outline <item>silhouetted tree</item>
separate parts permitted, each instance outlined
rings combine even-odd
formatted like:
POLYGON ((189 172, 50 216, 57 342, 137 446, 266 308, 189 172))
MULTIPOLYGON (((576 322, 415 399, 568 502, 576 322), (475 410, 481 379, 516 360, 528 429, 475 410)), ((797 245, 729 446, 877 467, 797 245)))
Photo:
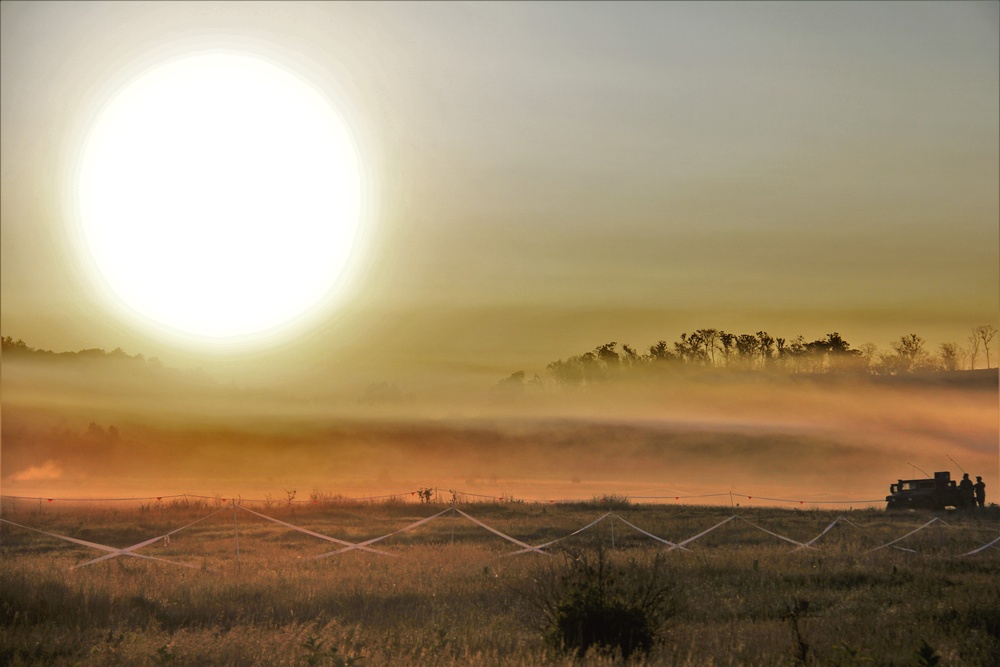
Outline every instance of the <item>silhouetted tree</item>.
POLYGON ((533 376, 531 380, 526 381, 526 375, 524 371, 516 371, 506 378, 500 380, 492 391, 492 397, 502 401, 519 399, 525 396, 527 392, 536 392, 541 391, 544 387, 541 379, 537 374, 533 376))
POLYGON ((977 338, 982 344, 986 356, 987 364, 987 369, 991 368, 991 345, 992 341, 996 335, 997 329, 992 325, 983 325, 975 328, 974 332, 977 338))
POLYGON ((773 355, 775 339, 765 332, 763 331, 759 331, 755 334, 758 341, 757 346, 760 353, 762 367, 768 366, 773 358, 773 355))
MULTIPOLYGON (((924 350, 925 342, 919 335, 911 334, 891 343, 892 353, 880 354, 877 345, 868 342, 855 350, 837 331, 829 333, 823 338, 808 342, 800 335, 790 341, 783 337, 773 337, 764 331, 737 335, 714 329, 699 329, 691 333, 683 333, 671 347, 664 339, 649 347, 647 353, 641 355, 630 345, 622 344, 620 352, 616 341, 605 343, 584 354, 553 362, 546 367, 558 386, 567 387, 585 386, 605 381, 619 373, 641 369, 664 368, 669 361, 691 365, 715 367, 714 359, 721 366, 749 369, 779 366, 790 373, 820 373, 863 372, 892 375, 920 370, 946 369, 955 370, 962 367, 965 350, 954 343, 942 344, 939 356, 932 356, 924 350), (714 355, 712 350, 721 353, 721 359, 714 355)), ((980 347, 991 344, 996 332, 992 326, 976 327, 974 333, 980 347)), ((526 387, 526 377, 521 370, 498 383, 502 387, 526 387)), ((542 380, 536 374, 530 384, 542 389, 542 380)))
POLYGON ((23 352, 34 351, 23 340, 19 339, 15 340, 9 336, 0 338, 0 343, 2 343, 2 350, 9 352, 14 352, 25 351, 23 352))
POLYGON ((940 347, 940 356, 943 369, 949 371, 957 370, 960 366, 961 349, 954 343, 943 343, 940 347))
POLYGON ((908 336, 903 336, 897 341, 892 343, 891 346, 896 353, 898 362, 897 370, 904 372, 912 372, 926 366, 928 359, 928 355, 924 348, 924 340, 916 334, 911 334, 908 336))
POLYGON ((708 363, 715 367, 715 361, 716 344, 719 338, 720 334, 719 330, 715 329, 700 329, 695 332, 703 342, 703 345, 708 358, 708 363))
POLYGON ((571 357, 565 361, 561 360, 554 361, 547 365, 547 369, 550 373, 557 384, 563 386, 580 386, 583 382, 583 370, 577 357, 571 357))
POLYGON ((692 365, 704 365, 708 363, 710 359, 707 343, 700 330, 690 334, 682 333, 679 341, 674 342, 674 347, 676 355, 683 361, 692 365))
POLYGON ((806 347, 806 343, 804 337, 800 335, 793 340, 784 344, 783 352, 785 367, 790 369, 794 372, 805 372, 807 364, 807 356, 809 352, 806 347))
POLYGON ((803 372, 814 373, 821 373, 825 371, 827 367, 827 357, 828 347, 825 339, 820 339, 805 343, 803 338, 802 347, 802 353, 800 357, 800 366, 803 372))
POLYGON ((750 368, 757 355, 759 341, 754 335, 748 334, 741 334, 736 337, 735 345, 737 356, 743 366, 750 368))
POLYGON ((775 337, 775 350, 776 356, 779 361, 783 361, 785 357, 787 352, 786 343, 786 339, 782 337, 775 337))
POLYGON ((627 344, 622 344, 621 364, 626 367, 631 368, 638 366, 641 362, 641 357, 634 348, 627 344))
POLYGON ((863 344, 860 349, 860 356, 864 363, 865 369, 869 372, 873 372, 876 359, 878 355, 878 348, 874 343, 868 342, 863 344))
POLYGON ((593 383, 602 379, 603 373, 603 367, 597 354, 594 350, 583 354, 577 357, 582 373, 584 383, 593 383))
POLYGON ((676 360, 676 355, 672 352, 670 350, 666 341, 661 340, 656 344, 650 347, 647 357, 651 363, 664 363, 670 361, 676 360))
POLYGON ((971 370, 975 369, 977 359, 981 342, 977 332, 977 328, 973 328, 972 332, 967 339, 970 345, 969 352, 970 360, 969 369, 971 370))
POLYGON ((594 350, 594 354, 599 363, 605 371, 616 369, 620 363, 620 356, 616 350, 617 342, 613 341, 600 346, 594 350))
POLYGON ((518 391, 523 390, 524 385, 525 371, 516 371, 506 378, 499 381, 497 387, 503 390, 518 391))
POLYGON ((828 333, 826 339, 828 352, 833 355, 846 355, 851 352, 849 344, 841 336, 838 332, 828 333))
POLYGON ((735 346, 737 336, 733 334, 722 331, 720 331, 718 336, 719 348, 722 352, 725 365, 728 366, 731 360, 735 346))
POLYGON ((851 349, 849 343, 841 337, 838 332, 828 333, 824 339, 817 340, 807 344, 807 348, 815 355, 820 362, 820 368, 830 371, 840 371, 860 369, 863 365, 860 351, 851 349))

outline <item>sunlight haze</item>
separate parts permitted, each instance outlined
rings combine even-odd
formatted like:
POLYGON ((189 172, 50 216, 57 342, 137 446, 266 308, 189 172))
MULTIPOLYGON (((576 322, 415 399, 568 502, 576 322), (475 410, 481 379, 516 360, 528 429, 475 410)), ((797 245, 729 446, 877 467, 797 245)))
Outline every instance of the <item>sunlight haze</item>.
POLYGON ((424 470, 420 452, 435 448, 457 480, 516 479, 548 471, 562 483, 610 471, 624 484, 677 486, 663 457, 642 458, 674 442, 688 474, 725 460, 720 478, 691 485, 735 484, 763 471, 777 478, 797 436, 815 451, 787 469, 817 485, 827 473, 865 498, 919 454, 924 467, 946 465, 949 452, 997 474, 996 328, 1000 323, 1000 10, 996 2, 623 2, 279 2, 13 2, 2 2, 0 324, 12 352, 4 351, 4 480, 76 482, 114 468, 130 480, 138 473, 117 456, 138 442, 176 475, 192 475, 199 447, 219 458, 203 474, 220 476, 244 435, 262 454, 232 475, 333 474, 335 468, 380 488, 424 470), (610 463, 582 423, 619 424, 625 460, 610 463), (584 447, 576 454, 524 454, 535 439, 584 447), (510 444, 509 458, 471 448, 476 439, 510 444), (313 465, 309 455, 332 441, 338 462, 313 465), (842 479, 868 459, 874 467, 855 480, 842 479), (62 436, 80 450, 59 451, 62 436))
POLYGON ((184 360, 155 337, 128 325, 80 274, 67 233, 68 144, 95 109, 94 96, 139 61, 149 64, 210 43, 260 51, 323 85, 355 131, 379 200, 367 203, 377 230, 352 301, 293 344, 327 359, 375 354, 392 364, 416 355, 428 363, 530 366, 609 339, 641 345, 699 326, 777 330, 811 337, 839 328, 850 340, 880 345, 913 331, 936 343, 964 339, 967 328, 998 320, 997 7, 992 3, 778 4, 350 3, 44 3, 3 4, 3 331, 45 348, 122 347, 184 360))

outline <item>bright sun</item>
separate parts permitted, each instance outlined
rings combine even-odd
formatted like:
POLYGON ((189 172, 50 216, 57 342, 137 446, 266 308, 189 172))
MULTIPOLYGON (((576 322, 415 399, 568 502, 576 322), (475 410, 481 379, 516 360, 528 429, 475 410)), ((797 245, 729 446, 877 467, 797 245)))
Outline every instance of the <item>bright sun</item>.
POLYGON ((253 56, 215 53, 190 56, 163 64, 129 83, 103 109, 86 141, 81 162, 79 200, 83 237, 97 270, 112 293, 142 319, 174 332, 199 338, 230 340, 270 333, 302 318, 331 296, 341 282, 359 233, 361 193, 358 155, 343 121, 321 92, 283 68, 253 56))

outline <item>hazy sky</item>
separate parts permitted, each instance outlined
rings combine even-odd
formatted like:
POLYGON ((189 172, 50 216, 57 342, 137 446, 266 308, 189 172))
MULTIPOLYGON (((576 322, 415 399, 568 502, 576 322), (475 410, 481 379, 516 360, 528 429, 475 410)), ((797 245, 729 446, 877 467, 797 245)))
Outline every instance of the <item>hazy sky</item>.
POLYGON ((218 45, 258 51, 310 76, 339 105, 355 132, 368 183, 367 226, 372 237, 346 304, 280 347, 255 352, 262 364, 282 365, 286 353, 325 359, 331 368, 386 377, 424 365, 499 377, 519 368, 539 372, 547 362, 614 340, 641 347, 702 327, 815 339, 837 329, 855 347, 917 333, 933 344, 964 341, 973 326, 998 322, 1000 307, 1000 5, 994 2, 770 3, 53 3, 2 3, 2 332, 46 349, 118 348, 176 361, 207 358, 131 327, 88 282, 69 232, 68 200, 82 135, 101 102, 140 68, 191 48, 218 45))

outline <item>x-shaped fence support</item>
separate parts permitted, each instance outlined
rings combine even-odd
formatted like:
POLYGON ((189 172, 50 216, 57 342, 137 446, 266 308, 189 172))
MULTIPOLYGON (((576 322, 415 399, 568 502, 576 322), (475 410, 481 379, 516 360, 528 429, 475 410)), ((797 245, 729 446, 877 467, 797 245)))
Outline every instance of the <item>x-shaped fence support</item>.
POLYGON ((159 536, 151 538, 127 547, 119 548, 33 528, 4 519, 0 519, 1 522, 59 539, 84 546, 107 552, 101 556, 74 566, 70 569, 77 569, 116 557, 127 556, 158 561, 194 569, 198 569, 198 566, 182 563, 144 554, 136 553, 137 550, 155 543, 190 527, 223 511, 221 509, 186 525, 159 536))

